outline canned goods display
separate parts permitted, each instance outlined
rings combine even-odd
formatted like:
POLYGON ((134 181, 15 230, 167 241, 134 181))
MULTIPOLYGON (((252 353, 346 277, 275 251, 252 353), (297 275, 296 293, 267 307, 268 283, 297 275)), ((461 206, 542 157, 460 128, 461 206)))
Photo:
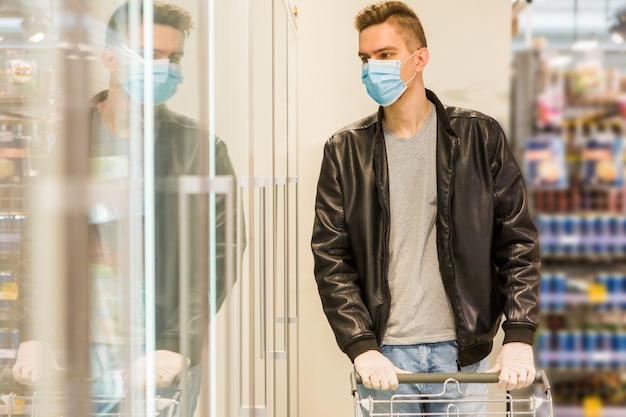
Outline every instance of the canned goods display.
POLYGON ((626 256, 626 216, 589 214, 583 215, 565 215, 559 214, 551 215, 543 214, 538 216, 536 222, 539 234, 541 252, 543 256, 612 256, 626 256))
POLYGON ((552 345, 553 335, 549 330, 543 330, 538 333, 537 339, 537 360, 540 367, 545 369, 554 366, 551 356, 554 349, 552 345))
POLYGON ((623 289, 622 285, 623 281, 623 275, 616 273, 612 273, 608 275, 607 290, 608 304, 609 308, 616 309, 620 309, 620 298, 623 293, 623 289))
POLYGON ((565 274, 561 273, 557 273, 552 276, 552 308, 557 311, 560 311, 564 309, 566 305, 567 295, 567 278, 565 274))
MULTIPOLYGON (((609 285, 610 275, 606 273, 601 273, 596 276, 595 281, 598 284, 602 286, 605 290, 608 295, 608 289, 609 285)), ((600 303, 596 303, 595 308, 599 311, 606 310, 610 307, 608 302, 602 302, 600 303)))
POLYGON ((612 328, 599 328, 591 327, 586 329, 574 328, 564 328, 555 332, 548 329, 543 329, 538 332, 536 347, 538 365, 542 368, 573 369, 583 369, 600 370, 626 366, 626 327, 612 328))
MULTIPOLYGON (((538 65, 537 77, 532 77, 532 88, 539 92, 535 97, 551 96, 554 91, 565 97, 564 119, 555 129, 565 142, 565 158, 568 182, 566 187, 557 189, 530 189, 532 199, 531 203, 539 233, 539 246, 541 258, 541 281, 538 289, 541 314, 535 341, 536 364, 554 378, 553 388, 557 397, 554 417, 626 417, 626 182, 626 82, 626 66, 619 64, 614 76, 609 76, 613 65, 600 50, 597 57, 576 59, 572 53, 567 59, 574 58, 571 65, 556 66, 555 56, 562 57, 560 49, 547 47, 551 54, 529 61, 520 59, 517 69, 528 73, 528 63, 545 65, 544 70, 538 65), (620 87, 615 89, 616 99, 603 92, 588 95, 576 86, 590 69, 583 62, 592 62, 600 69, 598 73, 606 76, 605 80, 621 80, 620 87), (606 103, 617 106, 608 111, 606 103), (609 170, 611 175, 600 179, 609 170)), ((626 22, 626 8, 620 12, 620 20, 626 22)))
POLYGON ((541 278, 539 291, 540 299, 540 306, 543 311, 562 312, 570 306, 590 306, 597 312, 626 311, 626 273, 616 272, 601 272, 594 276, 593 281, 589 283, 589 289, 585 291, 586 287, 581 284, 569 283, 571 278, 565 273, 561 272, 543 273, 541 278))
POLYGON ((546 311, 552 309, 552 291, 553 293, 552 274, 545 274, 541 276, 540 287, 540 306, 542 310, 546 311))

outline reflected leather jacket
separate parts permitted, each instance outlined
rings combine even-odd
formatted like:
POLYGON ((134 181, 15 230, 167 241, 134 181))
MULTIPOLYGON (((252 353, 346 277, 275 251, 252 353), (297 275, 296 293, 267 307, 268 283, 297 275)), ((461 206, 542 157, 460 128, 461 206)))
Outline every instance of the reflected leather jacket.
MULTIPOLYGON (((197 121, 172 111, 163 104, 155 107, 155 130, 154 161, 156 185, 155 204, 155 348, 189 354, 192 365, 200 360, 202 345, 201 294, 202 282, 199 260, 203 255, 197 249, 202 247, 202 235, 198 229, 198 220, 201 213, 198 209, 202 197, 195 196, 187 197, 189 210, 184 217, 188 221, 189 239, 188 248, 197 248, 189 251, 189 275, 181 278, 179 272, 181 258, 179 236, 179 190, 169 185, 180 175, 199 175, 200 141, 204 136, 197 121), (180 305, 181 279, 186 279, 189 290, 187 305, 180 305), (181 352, 181 338, 187 338, 190 352, 181 352), (186 309, 187 321, 181 329, 180 320, 182 309, 186 309)), ((33 321, 37 318, 32 309, 37 277, 33 277, 29 253, 32 245, 32 233, 27 226, 22 243, 22 255, 17 277, 19 294, 13 318, 19 330, 21 340, 37 339, 41 335, 34 334, 33 321)), ((215 288, 216 312, 222 306, 228 291, 225 275, 226 267, 226 202, 223 194, 215 194, 215 265, 216 275, 215 288)), ((235 175, 225 144, 221 139, 215 138, 215 175, 235 175)), ((93 257, 100 256, 110 244, 99 232, 98 228, 91 224, 89 230, 93 257)), ((92 98, 89 116, 90 121, 98 103, 104 101, 108 94, 104 91, 92 98)), ((242 232, 241 241, 244 247, 245 239, 242 232)), ((233 244, 237 241, 233 235, 233 244)), ((96 156, 92 148, 92 156, 96 156)))
MULTIPOLYGON (((427 89, 427 98, 435 104, 437 113, 437 246, 440 271, 456 322, 459 366, 465 366, 481 360, 489 354, 503 314, 504 343, 521 342, 531 344, 539 321, 539 299, 540 264, 537 231, 529 213, 524 180, 500 126, 495 120, 476 111, 444 106, 432 92, 427 89)), ((335 335, 338 345, 351 359, 368 350, 379 349, 389 316, 391 300, 388 279, 390 220, 390 199, 385 145, 381 122, 381 107, 378 112, 336 132, 325 144, 317 191, 312 242, 316 279, 324 311, 335 335)))

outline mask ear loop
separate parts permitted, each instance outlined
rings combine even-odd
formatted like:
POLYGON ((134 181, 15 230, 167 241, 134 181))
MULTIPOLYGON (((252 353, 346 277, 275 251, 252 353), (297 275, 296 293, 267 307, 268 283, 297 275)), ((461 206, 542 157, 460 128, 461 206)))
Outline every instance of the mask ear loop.
POLYGON ((416 50, 407 58, 401 62, 401 66, 403 64, 415 56, 415 54, 420 50, 418 49, 416 50))
POLYGON ((131 49, 126 45, 125 44, 121 44, 116 48, 119 54, 122 55, 122 59, 123 59, 128 62, 135 61, 137 61, 143 63, 146 59, 143 57, 135 51, 131 49))
POLYGON ((126 67, 128 72, 128 68, 133 62, 142 64, 144 59, 137 53, 124 44, 122 43, 111 49, 115 55, 117 61, 115 70, 111 72, 114 77, 120 85, 123 85, 125 82, 119 73, 119 67, 120 63, 126 67))
MULTIPOLYGON (((401 65, 403 64, 409 60, 416 55, 416 53, 420 50, 418 49, 416 50, 415 50, 413 54, 412 54, 407 58, 403 61, 402 60, 401 65)), ((407 86, 413 81, 417 74, 417 71, 415 71, 413 75, 405 84, 405 86, 407 86)))
POLYGON ((417 71, 415 71, 413 75, 405 84, 407 86, 413 81, 417 74, 417 71))

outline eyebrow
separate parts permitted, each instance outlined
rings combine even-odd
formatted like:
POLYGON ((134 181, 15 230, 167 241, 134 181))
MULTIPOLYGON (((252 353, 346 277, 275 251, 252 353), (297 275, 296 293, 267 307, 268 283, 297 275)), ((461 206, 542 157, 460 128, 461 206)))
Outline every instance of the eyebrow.
MULTIPOLYGON (((168 56, 183 57, 184 53, 183 49, 178 51, 174 51, 168 56)), ((162 54, 165 52, 162 50, 154 49, 153 52, 154 55, 162 54)))
MULTIPOLYGON (((393 51, 393 52, 397 51, 397 48, 392 46, 386 46, 373 51, 373 55, 374 55, 387 51, 393 51)), ((358 54, 360 58, 367 57, 370 55, 360 52, 358 54)))

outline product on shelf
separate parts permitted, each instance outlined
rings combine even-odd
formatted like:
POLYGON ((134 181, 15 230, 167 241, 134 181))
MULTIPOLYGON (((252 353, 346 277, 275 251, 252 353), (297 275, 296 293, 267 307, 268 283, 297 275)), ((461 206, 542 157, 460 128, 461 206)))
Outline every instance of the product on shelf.
POLYGON ((29 174, 29 137, 24 135, 23 123, 15 123, 11 126, 6 123, 0 123, 0 139, 3 139, 0 143, 0 184, 21 184, 25 182, 29 174), (11 131, 8 127, 12 127, 11 131))
POLYGON ((600 135, 598 134, 594 137, 590 138, 585 142, 582 153, 583 173, 583 185, 589 187, 619 187, 623 185, 624 168, 623 165, 624 154, 623 141, 618 137, 611 135, 600 135))
POLYGON ((568 179, 565 161, 565 149, 563 140, 559 137, 554 135, 541 135, 527 140, 524 155, 524 165, 528 187, 534 189, 563 189, 567 187, 568 183, 568 179))

